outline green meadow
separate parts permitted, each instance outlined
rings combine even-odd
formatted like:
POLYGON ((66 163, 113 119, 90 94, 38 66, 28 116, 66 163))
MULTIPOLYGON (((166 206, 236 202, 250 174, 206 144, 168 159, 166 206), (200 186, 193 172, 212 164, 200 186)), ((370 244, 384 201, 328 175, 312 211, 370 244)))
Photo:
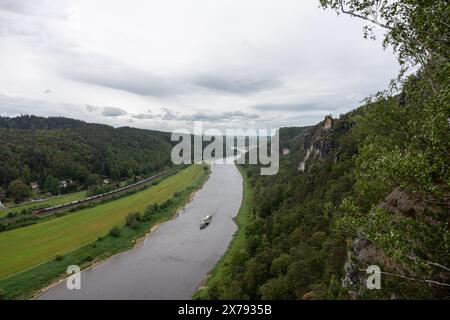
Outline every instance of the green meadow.
POLYGON ((202 175, 204 171, 202 165, 193 165, 163 180, 156 185, 126 197, 89 208, 64 216, 37 224, 0 233, 0 278, 3 278, 53 259, 59 255, 63 255, 89 243, 108 233, 113 226, 119 226, 124 224, 125 217, 131 212, 136 211, 142 212, 149 204, 160 203, 170 198, 177 192, 181 192, 202 175))

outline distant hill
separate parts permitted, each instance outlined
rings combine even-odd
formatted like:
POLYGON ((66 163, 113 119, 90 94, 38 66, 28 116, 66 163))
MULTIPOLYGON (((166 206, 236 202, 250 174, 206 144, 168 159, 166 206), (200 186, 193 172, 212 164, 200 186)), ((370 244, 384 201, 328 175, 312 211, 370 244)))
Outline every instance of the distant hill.
POLYGON ((0 164, 0 186, 4 191, 0 193, 0 197, 5 194, 11 181, 21 179, 27 186, 32 182, 36 182, 42 187, 49 175, 61 180, 73 180, 77 186, 87 186, 96 182, 103 177, 115 180, 133 177, 135 175, 147 175, 161 170, 165 167, 171 165, 170 156, 172 145, 170 139, 170 133, 157 131, 138 129, 126 127, 116 128, 106 125, 88 123, 78 120, 60 117, 52 117, 46 118, 27 115, 13 118, 0 117, 0 143, 2 147, 2 154, 0 164))
MULTIPOLYGON (((6 117, 0 117, 0 128, 17 129, 62 129, 77 128, 94 124, 89 124, 84 121, 61 117, 47 117, 49 118, 35 116, 31 115, 25 115, 17 117, 12 118, 6 117)), ((101 124, 96 126, 102 126, 101 124)))

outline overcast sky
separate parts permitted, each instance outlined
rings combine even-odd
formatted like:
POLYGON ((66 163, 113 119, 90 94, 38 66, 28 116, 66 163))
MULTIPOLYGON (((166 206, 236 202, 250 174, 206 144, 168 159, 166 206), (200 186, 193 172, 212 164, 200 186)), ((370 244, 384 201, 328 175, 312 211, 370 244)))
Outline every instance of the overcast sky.
POLYGON ((167 130, 192 126, 192 120, 203 120, 208 127, 259 128, 310 125, 322 120, 325 114, 338 115, 357 107, 362 98, 385 88, 398 71, 398 65, 390 49, 384 52, 380 43, 362 39, 362 21, 317 8, 319 0, 159 0, 0 0, 0 115, 9 116, 32 114, 43 116, 63 116, 112 125, 167 130))

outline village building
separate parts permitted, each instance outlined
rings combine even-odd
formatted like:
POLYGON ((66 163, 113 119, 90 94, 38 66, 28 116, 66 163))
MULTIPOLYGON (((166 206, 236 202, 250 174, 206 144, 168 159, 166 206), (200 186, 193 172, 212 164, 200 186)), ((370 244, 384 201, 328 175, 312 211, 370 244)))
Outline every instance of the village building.
POLYGON ((74 183, 73 180, 69 179, 68 180, 64 180, 60 181, 60 187, 63 188, 67 188, 68 186, 73 184, 74 183))
POLYGON ((39 188, 39 184, 36 182, 31 182, 30 185, 33 191, 37 191, 39 188))

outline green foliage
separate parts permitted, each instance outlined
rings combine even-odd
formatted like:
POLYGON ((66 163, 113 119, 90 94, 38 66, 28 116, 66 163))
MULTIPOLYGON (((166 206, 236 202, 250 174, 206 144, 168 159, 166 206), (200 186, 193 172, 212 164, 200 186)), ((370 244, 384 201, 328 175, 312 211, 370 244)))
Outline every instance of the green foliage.
POLYGON ((30 196, 32 191, 30 186, 24 183, 22 179, 18 179, 11 181, 8 186, 8 191, 11 197, 17 202, 18 202, 22 201, 26 199, 30 196))
POLYGON ((6 195, 6 194, 5 190, 1 187, 0 188, 0 201, 3 201, 5 199, 6 195))
POLYGON ((44 183, 44 190, 53 194, 57 194, 59 190, 59 180, 54 177, 51 175, 49 175, 46 179, 44 183))
POLYGON ((92 259, 99 261, 117 253, 130 249, 135 245, 137 239, 147 234, 151 227, 158 223, 172 218, 176 210, 187 202, 191 193, 202 186, 207 178, 207 174, 201 174, 192 179, 188 179, 190 186, 181 193, 180 197, 176 198, 172 205, 164 210, 159 210, 153 214, 151 219, 143 220, 139 228, 135 229, 129 228, 125 226, 118 228, 121 236, 117 237, 108 235, 100 237, 94 243, 90 243, 69 252, 63 256, 63 260, 59 261, 55 259, 42 263, 36 265, 22 272, 18 272, 8 277, 5 277, 0 280, 0 288, 5 288, 5 299, 24 299, 28 298, 37 291, 53 282, 55 278, 65 274, 67 266, 72 264, 79 265, 83 269, 91 264, 92 259))
POLYGON ((141 214, 142 213, 136 212, 131 212, 133 213, 129 213, 125 220, 125 225, 133 229, 137 229, 139 226, 142 219, 141 214))
POLYGON ((343 267, 346 257, 346 242, 343 236, 332 231, 332 220, 342 200, 352 189, 354 181, 354 162, 353 157, 356 153, 359 136, 353 131, 352 113, 335 121, 336 129, 332 135, 325 137, 325 141, 332 140, 339 146, 340 157, 338 162, 334 164, 333 153, 329 155, 301 175, 296 168, 303 155, 304 140, 299 137, 299 133, 313 132, 318 128, 308 128, 304 130, 296 130, 285 133, 283 128, 280 133, 288 141, 280 140, 280 145, 289 145, 291 152, 281 158, 280 169, 276 176, 259 176, 259 166, 249 165, 245 166, 246 179, 253 184, 254 193, 251 199, 253 215, 245 229, 245 239, 243 249, 234 251, 228 269, 231 274, 215 280, 214 285, 208 291, 208 298, 267 299, 302 299, 305 294, 319 298, 330 298, 328 287, 343 275, 343 267))
MULTIPOLYGON (((102 176, 114 180, 132 178, 137 174, 145 176, 160 171, 170 163, 170 153, 172 145, 169 133, 125 127, 116 129, 107 125, 91 124, 80 121, 63 118, 45 118, 30 116, 22 116, 14 118, 0 117, 0 143, 2 147, 2 152, 0 164, 0 186, 6 188, 10 182, 19 178, 26 184, 32 181, 36 181, 45 188, 45 184, 50 176, 62 180, 71 180, 75 182, 68 187, 97 185, 102 176)), ((55 181, 51 177, 47 186, 50 192, 57 193, 55 181)), ((19 194, 19 199, 27 198, 28 194, 19 194)))
POLYGON ((153 215, 159 210, 159 205, 156 203, 150 205, 145 209, 144 216, 145 218, 149 219, 153 215))
POLYGON ((449 261, 450 238, 448 221, 450 192, 450 91, 449 81, 450 7, 447 1, 398 0, 394 1, 336 0, 320 0, 321 6, 368 21, 369 25, 364 28, 365 36, 374 38, 373 24, 385 28, 384 47, 392 46, 404 68, 398 79, 388 91, 380 93, 369 99, 367 104, 335 121, 329 134, 319 134, 313 143, 302 137, 314 137, 319 127, 281 129, 280 148, 289 148, 290 154, 282 157, 278 175, 261 177, 257 166, 247 166, 248 179, 255 187, 253 202, 255 216, 252 222, 245 230, 245 249, 234 253, 229 269, 232 275, 216 281, 208 291, 208 298, 235 299, 309 299, 313 298, 342 299, 349 298, 349 289, 342 286, 341 280, 344 276, 344 263, 353 238, 361 237, 369 240, 372 255, 366 257, 364 268, 371 264, 378 264, 386 275, 383 279, 383 290, 361 291, 359 298, 449 298, 445 284, 450 283, 449 261), (377 207, 394 190, 398 190, 399 195, 415 201, 408 212, 388 212, 377 207), (297 168, 311 142, 316 147, 330 146, 322 151, 322 161, 310 160, 305 171, 299 174, 297 168), (403 71, 410 66, 419 66, 416 73, 405 79, 403 71))
MULTIPOLYGON (((281 132, 280 146, 288 146, 291 152, 281 158, 279 174, 272 176, 259 176, 259 166, 247 166, 246 171, 255 191, 252 202, 255 216, 245 230, 245 249, 234 253, 229 268, 231 275, 215 281, 208 291, 208 298, 232 299, 349 299, 349 288, 343 287, 341 281, 344 277, 344 264, 353 239, 359 236, 369 240, 371 253, 360 267, 365 268, 371 264, 378 264, 383 272, 383 290, 361 290, 359 298, 444 298, 449 296, 446 284, 450 283, 449 260, 450 239, 448 218, 450 211, 448 200, 450 196, 450 112, 449 63, 429 59, 427 65, 423 66, 403 83, 400 94, 381 93, 357 110, 342 116, 334 122, 332 130, 327 134, 318 134, 315 143, 320 146, 331 146, 328 154, 322 149, 322 160, 312 159, 303 174, 297 171, 298 163, 304 158, 306 141, 298 129, 281 132), (399 207, 394 213, 377 207, 395 190, 408 200, 395 200, 393 204, 399 207), (398 201, 408 201, 413 204, 406 212, 402 212, 403 204, 398 201)), ((314 137, 320 126, 305 129, 308 137, 314 137)))
POLYGON ((113 237, 119 237, 120 235, 120 228, 118 226, 114 226, 109 232, 109 235, 113 237))
POLYGON ((413 65, 426 63, 430 60, 437 59, 444 61, 448 58, 448 54, 450 50, 449 23, 450 17, 450 8, 447 0, 396 0, 392 1, 384 0, 375 1, 359 0, 319 0, 322 8, 330 8, 338 12, 362 19, 369 23, 364 28, 364 37, 376 38, 373 31, 375 26, 381 27, 386 31, 383 43, 385 47, 392 46, 398 55, 400 63, 404 64, 409 63, 413 65))

